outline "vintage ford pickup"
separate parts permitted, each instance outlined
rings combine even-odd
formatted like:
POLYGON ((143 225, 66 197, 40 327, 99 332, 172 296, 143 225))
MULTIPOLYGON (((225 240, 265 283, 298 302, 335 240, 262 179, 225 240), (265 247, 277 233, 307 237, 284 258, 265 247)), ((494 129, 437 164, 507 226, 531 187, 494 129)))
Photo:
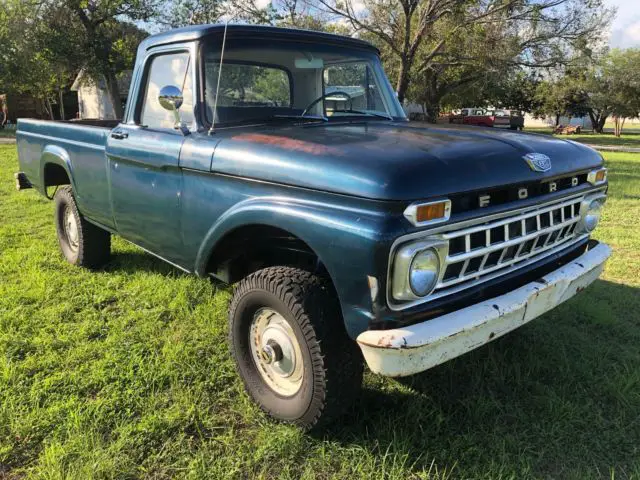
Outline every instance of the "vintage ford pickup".
POLYGON ((415 127, 409 124, 382 69, 378 51, 365 41, 315 32, 240 25, 211 25, 185 28, 149 37, 140 44, 124 117, 121 121, 19 121, 17 139, 21 172, 16 174, 18 188, 33 188, 55 200, 55 221, 61 252, 71 264, 96 269, 109 260, 111 234, 117 234, 184 271, 236 285, 229 310, 230 350, 249 395, 272 417, 309 428, 335 417, 359 391, 365 362, 374 373, 400 377, 423 371, 482 345, 530 321, 579 292, 599 277, 611 248, 590 238, 606 198, 608 175, 598 152, 573 142, 540 135, 460 126, 415 127))

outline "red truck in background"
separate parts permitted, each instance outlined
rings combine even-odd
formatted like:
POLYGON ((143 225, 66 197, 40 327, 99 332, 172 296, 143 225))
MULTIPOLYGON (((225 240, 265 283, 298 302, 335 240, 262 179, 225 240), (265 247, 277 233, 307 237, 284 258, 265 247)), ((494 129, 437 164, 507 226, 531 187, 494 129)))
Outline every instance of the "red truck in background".
POLYGON ((517 112, 501 109, 494 110, 479 108, 462 108, 459 114, 454 114, 449 117, 449 123, 501 128, 508 128, 512 130, 522 130, 524 126, 524 117, 517 112))

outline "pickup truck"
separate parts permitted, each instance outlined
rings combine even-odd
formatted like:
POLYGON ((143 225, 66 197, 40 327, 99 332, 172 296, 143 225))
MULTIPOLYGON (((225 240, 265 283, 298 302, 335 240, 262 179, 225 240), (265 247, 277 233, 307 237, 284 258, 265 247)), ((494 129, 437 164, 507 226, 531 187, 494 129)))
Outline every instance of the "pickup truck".
POLYGON ((500 110, 488 110, 480 108, 462 108, 459 114, 454 114, 449 117, 449 123, 500 128, 508 128, 512 130, 522 130, 524 127, 524 118, 520 113, 512 111, 499 109, 500 110))
POLYGON ((109 261, 111 235, 117 235, 186 272, 235 285, 228 315, 230 351, 249 395, 270 416, 309 429, 335 418, 359 393, 365 362, 373 373, 396 377, 413 375, 476 348, 532 320, 581 291, 599 276, 610 253, 609 247, 591 238, 607 194, 607 175, 601 155, 586 146, 546 136, 499 130, 481 130, 457 125, 414 127, 408 122, 383 71, 378 50, 362 40, 309 31, 242 25, 208 25, 189 27, 151 36, 139 46, 128 102, 122 121, 61 121, 19 120, 17 134, 20 170, 16 175, 18 189, 33 187, 54 201, 55 227, 64 259, 80 267, 97 268, 109 261))

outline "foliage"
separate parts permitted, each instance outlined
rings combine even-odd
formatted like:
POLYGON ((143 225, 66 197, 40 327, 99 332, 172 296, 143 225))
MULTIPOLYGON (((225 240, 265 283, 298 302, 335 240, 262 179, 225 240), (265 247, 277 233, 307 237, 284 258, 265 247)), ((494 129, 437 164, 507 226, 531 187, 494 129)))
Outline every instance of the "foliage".
MULTIPOLYGON (((636 118, 640 113, 640 49, 616 50, 612 51, 592 73, 587 84, 590 100, 590 105, 593 110, 599 112, 606 112, 614 117, 615 125, 615 135, 620 136, 625 118, 636 118)), ((600 121, 602 125, 600 131, 607 117, 601 114, 600 121)))
POLYGON ((128 21, 147 20, 155 13, 156 0, 36 0, 24 3, 19 0, 3 0, 5 9, 0 14, 0 40, 3 45, 1 61, 4 68, 0 72, 0 84, 7 89, 45 98, 53 92, 69 86, 80 69, 84 69, 92 79, 104 78, 117 115, 121 118, 122 108, 117 82, 118 72, 131 68, 138 43, 146 34, 128 21))
POLYGON ((53 112, 51 104, 71 82, 77 70, 78 54, 61 56, 57 54, 59 46, 67 41, 67 37, 54 27, 60 15, 59 9, 50 9, 48 22, 39 21, 39 5, 17 0, 6 0, 0 13, 0 86, 0 92, 12 94, 28 94, 41 101, 53 119, 53 112))
POLYGON ((457 0, 400 0, 396 2, 385 0, 314 0, 316 7, 345 21, 359 34, 375 42, 381 49, 395 79, 398 96, 401 101, 409 94, 411 98, 438 110, 442 99, 448 94, 473 82, 482 82, 490 71, 508 73, 509 67, 548 68, 571 63, 592 54, 612 13, 604 8, 601 0, 506 0, 461 2, 457 0), (412 83, 419 83, 423 88, 410 89, 412 83))
POLYGON ((540 84, 537 92, 538 104, 535 112, 539 115, 552 114, 558 117, 562 115, 570 116, 580 116, 589 115, 595 132, 602 133, 605 123, 610 116, 614 117, 615 135, 620 136, 625 118, 636 118, 640 113, 640 49, 628 49, 626 50, 613 50, 596 62, 581 68, 567 69, 564 74, 552 80, 545 81, 540 84))

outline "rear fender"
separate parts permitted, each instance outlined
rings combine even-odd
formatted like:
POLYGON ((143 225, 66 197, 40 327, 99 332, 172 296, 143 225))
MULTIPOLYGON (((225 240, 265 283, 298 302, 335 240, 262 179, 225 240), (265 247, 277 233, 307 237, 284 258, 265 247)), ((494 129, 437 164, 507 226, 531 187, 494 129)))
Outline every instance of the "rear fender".
POLYGON ((41 180, 39 188, 41 193, 46 196, 45 175, 45 168, 47 164, 53 164, 61 166, 65 171, 69 179, 74 192, 76 192, 73 173, 73 167, 68 152, 62 147, 54 145, 47 145, 43 150, 40 162, 40 178, 41 180))

